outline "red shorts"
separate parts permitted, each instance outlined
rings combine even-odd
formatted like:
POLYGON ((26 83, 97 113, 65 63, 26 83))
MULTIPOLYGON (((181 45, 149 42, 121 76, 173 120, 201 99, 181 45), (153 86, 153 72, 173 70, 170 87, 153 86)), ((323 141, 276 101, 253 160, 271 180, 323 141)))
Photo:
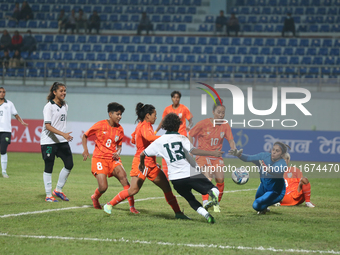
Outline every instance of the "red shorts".
POLYGON ((91 171, 94 176, 95 176, 98 174, 104 174, 108 177, 112 177, 113 176, 113 172, 116 167, 120 165, 122 166, 122 164, 121 160, 107 159, 96 158, 92 157, 91 171))
POLYGON ((304 202, 305 200, 302 190, 299 192, 296 190, 289 193, 290 194, 285 194, 285 195, 282 201, 280 202, 281 206, 292 206, 300 204, 304 202))
POLYGON ((161 169, 156 163, 148 164, 146 163, 143 173, 139 170, 140 157, 134 157, 132 164, 132 168, 130 172, 130 176, 132 177, 135 176, 140 178, 144 180, 147 178, 151 181, 154 181, 155 179, 158 175, 161 170, 161 169))

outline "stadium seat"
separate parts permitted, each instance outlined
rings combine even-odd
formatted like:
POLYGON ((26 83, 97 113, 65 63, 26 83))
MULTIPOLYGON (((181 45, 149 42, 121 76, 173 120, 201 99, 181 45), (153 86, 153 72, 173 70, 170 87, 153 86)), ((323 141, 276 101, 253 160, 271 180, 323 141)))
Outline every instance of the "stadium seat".
POLYGON ((220 63, 230 63, 230 56, 221 56, 220 61, 220 63))
POLYGON ((184 62, 184 55, 176 55, 175 57, 175 61, 173 62, 177 62, 180 63, 184 62))
POLYGON ((328 48, 319 48, 319 50, 317 54, 323 56, 328 56, 328 48))
POLYGON ((268 47, 262 47, 260 53, 260 55, 270 55, 270 48, 268 47))
POLYGON ((170 49, 170 53, 179 53, 179 46, 171 46, 170 49))
POLYGON ((272 53, 270 54, 275 55, 278 56, 276 55, 281 55, 282 53, 282 48, 280 47, 276 47, 272 49, 272 53))
POLYGON ((328 65, 334 65, 335 63, 335 58, 330 56, 331 57, 327 57, 325 60, 325 63, 323 64, 328 65))
POLYGON ((185 61, 187 63, 195 63, 196 61, 196 56, 194 55, 187 55, 185 61))
POLYGON ((247 47, 238 47, 237 54, 242 55, 246 55, 247 53, 247 47))
POLYGON ((315 65, 322 65, 323 63, 323 58, 321 57, 314 57, 313 60, 312 64, 315 65))
POLYGON ((210 55, 208 58, 208 62, 211 63, 217 63, 218 61, 217 56, 215 55, 210 55))
POLYGON ((173 55, 171 54, 166 54, 164 57, 163 61, 166 62, 173 62, 173 55))
POLYGON ((256 64, 263 65, 264 63, 264 56, 257 56, 256 55, 254 64, 256 64))
POLYGON ((226 53, 227 55, 231 55, 236 54, 236 47, 228 47, 226 53))
POLYGON ((332 56, 339 56, 340 52, 339 48, 331 48, 329 55, 332 56))
POLYGON ((96 52, 102 52, 102 45, 100 44, 96 44, 94 45, 93 46, 93 51, 96 52))
POLYGON ((156 53, 159 51, 157 49, 158 47, 154 45, 150 45, 148 48, 147 52, 150 53, 156 53))
POLYGON ((243 64, 253 64, 253 56, 244 56, 243 60, 243 64))
POLYGON ((305 54, 305 48, 296 48, 295 51, 295 55, 302 56, 306 55, 305 54))
POLYGON ((199 55, 197 58, 197 63, 206 63, 207 61, 207 56, 205 55, 199 55))
POLYGON ((241 62, 241 56, 233 56, 231 62, 231 63, 236 64, 240 64, 241 62))
POLYGON ((268 56, 266 60, 266 64, 274 64, 275 66, 276 62, 276 57, 272 56, 268 56))
POLYGON ((311 56, 315 56, 316 54, 316 48, 308 48, 306 54, 306 55, 311 56))
POLYGON ((289 64, 292 65, 298 65, 299 63, 299 57, 293 56, 291 58, 290 56, 289 64))
POLYGON ((281 56, 278 58, 278 62, 276 63, 283 65, 289 64, 288 63, 288 57, 286 56, 281 56))
POLYGON ((267 38, 265 44, 265 46, 270 46, 271 47, 275 46, 275 39, 271 38, 267 38))
POLYGON ((118 57, 117 53, 110 53, 108 56, 108 61, 113 61, 111 62, 117 61, 118 57))
POLYGON ((303 57, 301 61, 301 65, 310 65, 312 62, 312 58, 310 56, 307 56, 303 57))
POLYGON ((285 47, 287 48, 284 48, 283 55, 293 55, 293 48, 289 47, 285 47))

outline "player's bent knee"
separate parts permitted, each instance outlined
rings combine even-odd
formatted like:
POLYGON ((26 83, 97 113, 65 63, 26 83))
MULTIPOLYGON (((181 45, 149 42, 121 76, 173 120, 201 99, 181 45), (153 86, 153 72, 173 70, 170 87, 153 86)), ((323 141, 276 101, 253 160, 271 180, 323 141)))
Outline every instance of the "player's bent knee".
POLYGON ((302 177, 300 181, 301 181, 302 185, 303 183, 304 185, 309 183, 309 182, 308 178, 304 177, 302 177))
POLYGON ((74 165, 73 162, 69 162, 65 164, 65 168, 70 171, 71 171, 74 165))

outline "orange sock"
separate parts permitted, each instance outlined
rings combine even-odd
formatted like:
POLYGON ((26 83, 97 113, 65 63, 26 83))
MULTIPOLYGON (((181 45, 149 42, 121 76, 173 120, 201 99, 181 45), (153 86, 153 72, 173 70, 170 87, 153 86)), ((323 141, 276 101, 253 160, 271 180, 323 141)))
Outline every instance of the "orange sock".
MULTIPOLYGON (((130 196, 127 198, 129 203, 130 207, 134 207, 134 197, 132 196, 130 196)), ((130 186, 131 185, 127 185, 123 187, 125 189, 123 190, 128 190, 130 186)))
POLYGON ((163 159, 162 160, 162 169, 168 180, 169 180, 168 175, 168 169, 166 161, 163 159))
POLYGON ((173 194, 171 190, 170 192, 164 193, 166 200, 168 203, 172 208, 175 213, 181 212, 180 211, 180 209, 176 198, 173 194))
POLYGON ((311 186, 309 182, 308 184, 306 184, 302 185, 302 190, 305 200, 305 202, 310 202, 311 190, 311 186))
POLYGON ((125 189, 124 190, 118 193, 109 203, 113 206, 114 206, 126 199, 128 197, 129 197, 128 191, 129 190, 125 189))
POLYGON ((222 183, 216 183, 216 185, 219 191, 219 195, 218 202, 220 202, 223 195, 224 187, 224 182, 222 183))
POLYGON ((202 195, 202 201, 209 200, 209 194, 205 194, 207 195, 202 195))
POLYGON ((94 198, 98 200, 102 195, 103 194, 99 192, 98 187, 95 191, 93 197, 94 195, 94 198))

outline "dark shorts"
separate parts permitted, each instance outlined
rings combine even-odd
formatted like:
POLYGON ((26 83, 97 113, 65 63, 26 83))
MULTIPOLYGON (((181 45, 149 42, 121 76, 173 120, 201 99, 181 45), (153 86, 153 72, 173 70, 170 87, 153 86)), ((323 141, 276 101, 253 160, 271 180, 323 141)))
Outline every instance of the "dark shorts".
POLYGON ((0 132, 0 142, 1 144, 6 143, 7 143, 7 145, 11 143, 11 132, 0 132))
POLYGON ((171 181, 176 191, 181 195, 189 192, 193 189, 203 195, 207 194, 209 190, 210 190, 215 187, 209 179, 202 174, 200 174, 194 176, 182 179, 174 180, 171 181))

